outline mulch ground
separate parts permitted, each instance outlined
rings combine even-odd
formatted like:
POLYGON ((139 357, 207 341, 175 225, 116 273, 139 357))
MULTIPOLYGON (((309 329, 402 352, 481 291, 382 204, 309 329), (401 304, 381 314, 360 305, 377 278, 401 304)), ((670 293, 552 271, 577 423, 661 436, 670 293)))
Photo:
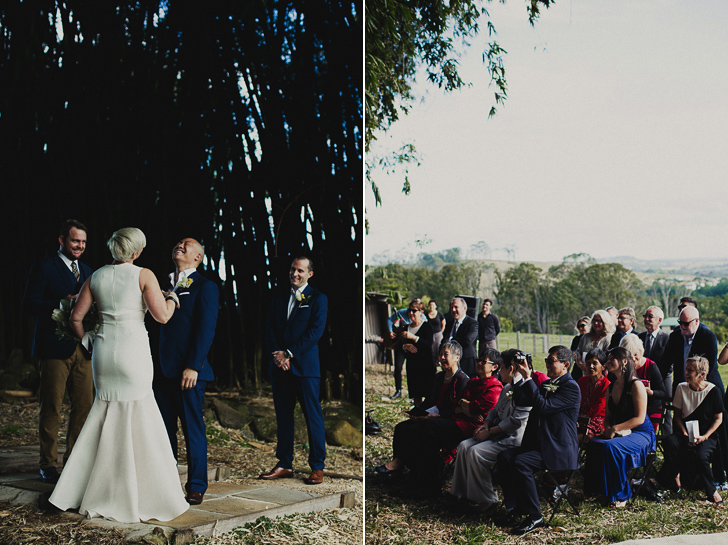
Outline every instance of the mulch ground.
MULTIPOLYGON (((301 543, 362 544, 363 526, 363 481, 344 477, 362 475, 362 449, 327 446, 326 472, 342 476, 325 478, 324 483, 315 487, 316 493, 355 492, 358 504, 352 509, 336 509, 309 515, 296 515, 270 521, 266 519, 212 539, 199 539, 198 543, 225 544, 254 542, 276 544, 301 543)), ((68 544, 123 543, 123 536, 118 532, 88 527, 77 522, 69 522, 62 516, 43 512, 31 506, 18 506, 0 502, 0 543, 68 544)), ((208 462, 210 466, 227 467, 230 471, 229 482, 242 482, 272 468, 277 461, 274 455, 275 444, 245 439, 238 430, 221 427, 216 421, 208 422, 208 462)), ((0 401, 0 447, 31 445, 38 445, 38 403, 30 397, 0 401)), ((306 446, 296 444, 294 456, 294 469, 308 471, 306 446)), ((59 442, 64 443, 69 407, 64 404, 59 442)), ((182 464, 186 458, 183 436, 179 433, 179 459, 182 464)), ((286 486, 297 486, 296 479, 286 480, 286 486)), ((307 486, 300 481, 301 490, 307 486)))

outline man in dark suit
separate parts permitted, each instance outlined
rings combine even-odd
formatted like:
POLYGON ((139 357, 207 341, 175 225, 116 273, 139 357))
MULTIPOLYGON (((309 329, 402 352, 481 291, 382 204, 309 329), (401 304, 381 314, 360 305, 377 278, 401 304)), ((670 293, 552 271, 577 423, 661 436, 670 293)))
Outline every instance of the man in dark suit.
POLYGON ((277 424, 277 444, 276 455, 278 462, 273 469, 260 475, 261 479, 269 480, 292 477, 294 434, 294 409, 297 398, 306 421, 310 449, 308 460, 311 471, 310 476, 304 481, 308 484, 320 484, 323 479, 324 462, 326 454, 324 421, 320 401, 320 371, 318 343, 324 332, 327 314, 327 297, 309 285, 308 281, 313 275, 313 264, 309 257, 302 256, 293 260, 289 273, 291 290, 273 297, 267 318, 265 335, 266 345, 270 354, 269 371, 271 377, 277 424))
POLYGON ((523 535, 546 525, 541 513, 534 472, 545 468, 551 471, 566 471, 576 468, 578 464, 578 450, 577 421, 581 397, 580 389, 567 370, 573 362, 573 352, 567 347, 559 345, 550 348, 546 362, 548 379, 538 388, 531 376, 533 371, 524 358, 519 360, 518 371, 524 379, 513 386, 513 396, 516 406, 533 407, 520 447, 504 450, 498 456, 497 461, 499 478, 501 482, 507 514, 501 522, 507 525, 516 524, 522 515, 526 517, 513 529, 514 534, 523 535))
POLYGON ((175 292, 179 299, 179 307, 169 321, 161 327, 159 335, 159 350, 153 385, 155 397, 165 424, 173 453, 177 458, 177 421, 180 420, 187 450, 188 476, 185 487, 188 504, 197 505, 201 503, 207 488, 207 452, 206 429, 203 417, 204 396, 207 382, 214 380, 213 372, 207 358, 214 338, 218 313, 219 290, 216 284, 200 275, 196 270, 204 256, 204 249, 196 239, 186 238, 174 245, 171 258, 175 264, 175 272, 170 274, 169 290, 175 292))
POLYGON ((685 381, 685 362, 688 357, 701 355, 708 360, 709 367, 706 379, 718 387, 724 396, 724 387, 719 373, 717 361, 717 340, 715 334, 700 322, 698 309, 692 306, 685 306, 679 314, 679 328, 670 334, 661 361, 657 363, 664 376, 672 372, 673 376, 672 393, 674 394, 678 384, 685 381))
POLYGON ((24 302, 26 309, 36 317, 32 356, 38 358, 41 381, 39 393, 40 412, 39 416, 40 468, 40 478, 45 482, 56 483, 59 477, 57 470, 57 436, 60 425, 60 413, 65 391, 68 390, 71 406, 67 437, 67 447, 63 459, 65 463, 82 428, 93 402, 93 381, 91 361, 88 353, 76 340, 60 339, 55 335, 56 323, 51 318, 54 309, 58 309, 62 300, 75 300, 83 283, 92 273, 91 268, 78 260, 86 248, 86 227, 76 220, 68 220, 62 225, 59 239, 60 247, 57 254, 41 261, 32 267, 25 291, 24 302))
POLYGON ((617 328, 611 339, 609 347, 610 350, 619 346, 621 339, 628 334, 633 334, 637 335, 634 325, 636 320, 636 314, 633 308, 629 307, 626 307, 619 310, 617 321, 617 328))
POLYGON ((476 344, 478 336, 478 321, 466 314, 467 308, 467 304, 463 298, 457 297, 451 301, 450 308, 450 314, 453 318, 448 320, 443 335, 443 343, 450 340, 455 340, 461 345, 463 352, 460 362, 460 368, 470 377, 476 377, 475 367, 476 363, 476 344))
MULTIPOLYGON (((664 313, 658 306, 650 306, 643 315, 646 331, 638 334, 645 348, 644 357, 656 362, 660 362, 670 335, 659 328, 664 318, 664 313)), ((669 392, 672 392, 671 387, 672 379, 670 376, 670 385, 665 384, 669 392)))

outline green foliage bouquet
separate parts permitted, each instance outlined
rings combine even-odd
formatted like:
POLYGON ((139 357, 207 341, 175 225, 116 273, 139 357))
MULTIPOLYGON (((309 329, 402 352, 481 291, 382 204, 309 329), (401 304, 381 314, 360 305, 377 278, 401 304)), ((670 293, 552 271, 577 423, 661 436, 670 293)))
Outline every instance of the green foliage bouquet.
MULTIPOLYGON (((63 299, 59 309, 54 310, 51 316, 53 320, 57 322, 56 335, 59 339, 63 339, 78 340, 75 335, 70 325, 70 318, 71 312, 75 303, 75 299, 69 300, 63 299)), ((82 323, 84 331, 89 333, 92 340, 100 326, 98 311, 94 303, 88 312, 85 316, 82 323)))

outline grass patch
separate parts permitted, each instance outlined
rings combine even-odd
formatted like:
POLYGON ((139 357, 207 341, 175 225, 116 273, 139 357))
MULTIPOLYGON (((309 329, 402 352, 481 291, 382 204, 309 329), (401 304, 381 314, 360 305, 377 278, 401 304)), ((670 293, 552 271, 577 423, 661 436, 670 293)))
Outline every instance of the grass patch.
POLYGON ((22 426, 16 425, 11 425, 4 428, 0 431, 0 434, 8 436, 18 436, 22 434, 23 430, 22 426))

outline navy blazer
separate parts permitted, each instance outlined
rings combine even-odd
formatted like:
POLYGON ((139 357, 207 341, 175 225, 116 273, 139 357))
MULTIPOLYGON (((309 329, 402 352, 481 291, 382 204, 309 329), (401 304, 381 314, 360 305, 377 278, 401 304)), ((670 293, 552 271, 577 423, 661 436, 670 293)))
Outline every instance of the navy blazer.
POLYGON ((36 317, 32 356, 42 359, 65 359, 70 357, 76 349, 77 341, 67 339, 61 340, 55 334, 57 323, 50 318, 54 310, 60 308, 60 301, 67 296, 78 294, 84 282, 92 273, 92 268, 77 260, 80 276, 79 282, 57 253, 53 256, 45 259, 32 266, 24 295, 24 306, 30 313, 36 317))
MULTIPOLYGON (((476 359, 476 343, 478 336, 478 320, 466 315, 456 333, 454 340, 461 345, 463 351, 461 359, 476 359)), ((455 321, 449 317, 443 335, 443 343, 448 341, 455 321)))
POLYGON ((541 452, 544 465, 548 470, 561 471, 578 468, 578 454, 579 444, 577 434, 577 422, 581 398, 579 387, 568 372, 555 380, 558 387, 554 393, 548 392, 546 386, 553 382, 546 379, 538 389, 534 380, 522 381, 513 386, 515 404, 524 407, 533 407, 524 436, 522 448, 535 448, 541 452))
MULTIPOLYGON (((709 366, 706 380, 717 386, 724 395, 724 387, 719 373, 717 361, 717 339, 714 333, 701 322, 692 341, 688 356, 703 356, 708 360, 709 366)), ((670 333, 661 361, 657 363, 664 378, 671 370, 673 373, 673 396, 678 384, 685 382, 684 365, 684 338, 679 328, 670 333)))
MULTIPOLYGON (((661 359, 669 338, 669 334, 659 329, 657 335, 652 344, 649 354, 645 352, 644 356, 658 363, 661 359)), ((642 341, 644 347, 648 332, 647 331, 640 333, 637 335, 642 341)))
POLYGON ((159 361, 162 374, 168 378, 179 378, 186 367, 198 371, 198 381, 212 381, 215 377, 207 359, 214 337, 219 307, 219 291, 217 285, 195 271, 188 277, 193 281, 189 287, 176 290, 180 303, 180 308, 176 309, 171 319, 160 328, 159 361))
POLYGON ((287 317, 290 291, 275 295, 271 302, 267 319, 265 333, 266 346, 270 356, 268 371, 272 375, 275 365, 272 353, 276 351, 283 351, 288 350, 293 356, 291 363, 291 370, 293 375, 301 377, 320 377, 320 371, 318 342, 323 335, 327 316, 327 298, 325 294, 307 285, 303 292, 306 300, 295 303, 290 318, 287 317))

